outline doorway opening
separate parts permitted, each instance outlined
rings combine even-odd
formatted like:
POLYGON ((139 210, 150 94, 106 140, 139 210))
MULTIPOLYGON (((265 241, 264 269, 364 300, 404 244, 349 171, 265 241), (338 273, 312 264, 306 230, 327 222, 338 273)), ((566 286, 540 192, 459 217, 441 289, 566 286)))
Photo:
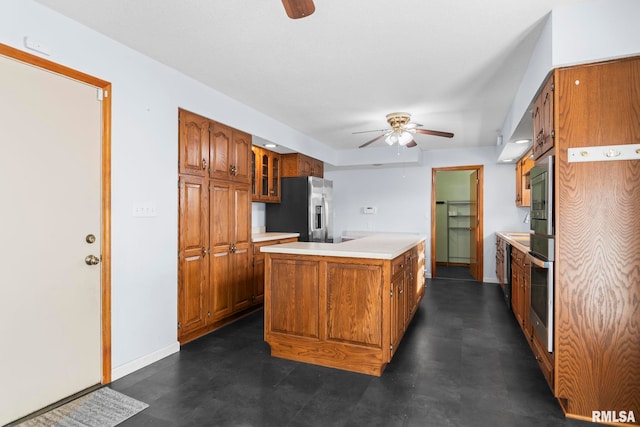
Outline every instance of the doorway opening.
POLYGON ((432 168, 431 215, 431 269, 433 278, 445 278, 452 279, 482 281, 483 271, 483 165, 478 165, 437 168, 432 168))

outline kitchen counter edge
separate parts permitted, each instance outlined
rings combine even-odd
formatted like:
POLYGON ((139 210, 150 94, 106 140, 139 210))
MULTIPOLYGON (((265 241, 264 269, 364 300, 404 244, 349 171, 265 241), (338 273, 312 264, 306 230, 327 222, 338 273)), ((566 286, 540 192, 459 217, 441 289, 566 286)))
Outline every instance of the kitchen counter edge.
POLYGON ((298 238, 301 233, 283 232, 267 232, 263 233, 257 233, 253 234, 251 239, 253 243, 257 243, 262 242, 282 239, 293 238, 298 238))
POLYGON ((497 236, 505 240, 517 249, 526 254, 528 254, 530 250, 530 247, 524 245, 517 240, 512 237, 514 235, 522 236, 526 235, 530 235, 530 233, 524 232, 496 232, 497 236))
POLYGON ((281 244, 262 247, 260 252, 301 255, 344 257, 378 259, 393 259, 425 240, 425 236, 417 234, 408 234, 377 234, 339 243, 298 242, 281 244))

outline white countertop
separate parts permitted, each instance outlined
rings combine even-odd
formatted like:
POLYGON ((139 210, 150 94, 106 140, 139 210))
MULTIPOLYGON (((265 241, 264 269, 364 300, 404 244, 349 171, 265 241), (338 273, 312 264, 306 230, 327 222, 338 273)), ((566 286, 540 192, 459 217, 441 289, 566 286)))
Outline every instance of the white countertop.
POLYGON ((256 233, 252 234, 252 241, 254 243, 267 241, 297 237, 299 237, 299 233, 277 232, 265 232, 261 233, 256 233))
POLYGON ((407 233, 381 233, 339 243, 297 242, 266 246, 261 248, 261 252, 304 255, 327 256, 360 258, 383 259, 392 259, 400 255, 425 239, 424 235, 407 233))
POLYGON ((528 253, 530 249, 530 237, 531 233, 527 232, 508 232, 496 232, 496 235, 502 238, 522 252, 528 253))

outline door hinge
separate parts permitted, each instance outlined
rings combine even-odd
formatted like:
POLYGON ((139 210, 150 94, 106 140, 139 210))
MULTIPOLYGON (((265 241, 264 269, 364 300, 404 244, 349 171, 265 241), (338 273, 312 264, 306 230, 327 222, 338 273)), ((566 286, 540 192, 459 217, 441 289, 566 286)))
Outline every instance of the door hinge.
POLYGON ((97 100, 99 101, 103 101, 104 98, 108 98, 108 91, 104 90, 100 88, 97 88, 97 100))
POLYGON ((390 350, 393 351, 393 346, 392 343, 389 347, 390 350))
POLYGON ((390 291, 390 296, 393 297, 393 290, 390 291))
POLYGON ((177 329, 181 329, 181 324, 178 320, 177 325, 177 329))
POLYGON ((552 83, 551 86, 551 91, 554 91, 555 89, 555 83, 552 83))

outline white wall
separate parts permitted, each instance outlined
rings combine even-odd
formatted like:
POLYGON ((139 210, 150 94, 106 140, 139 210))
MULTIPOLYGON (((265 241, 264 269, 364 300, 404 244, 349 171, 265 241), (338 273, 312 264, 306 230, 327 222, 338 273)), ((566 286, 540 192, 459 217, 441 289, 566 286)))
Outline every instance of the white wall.
POLYGON ((591 1, 568 4, 555 8, 545 25, 505 121, 501 133, 505 140, 509 140, 521 119, 530 120, 529 105, 548 73, 554 68, 621 57, 640 55, 640 26, 637 21, 640 14, 640 0, 593 0, 591 1))
POLYGON ((117 378, 179 349, 176 330, 177 314, 177 110, 182 107, 269 140, 278 141, 293 149, 325 159, 333 158, 333 152, 315 141, 173 70, 44 7, 30 0, 1 0, 0 5, 0 43, 24 50, 23 40, 26 35, 48 46, 51 52, 50 60, 111 82, 112 86, 112 351, 113 377, 117 378), (132 209, 135 202, 155 203, 158 215, 152 218, 136 218, 132 216, 132 209))
POLYGON ((424 166, 383 167, 364 169, 338 170, 326 171, 325 177, 334 181, 335 219, 335 231, 338 236, 345 231, 361 230, 407 232, 418 232, 427 236, 427 271, 431 274, 430 262, 431 222, 431 180, 432 168, 437 167, 476 165, 484 165, 484 282, 496 282, 495 269, 495 231, 528 231, 528 225, 523 223, 527 210, 515 207, 515 165, 496 164, 494 146, 468 149, 428 151, 424 153, 424 166), (362 213, 362 206, 375 206, 378 214, 370 215, 362 213))

